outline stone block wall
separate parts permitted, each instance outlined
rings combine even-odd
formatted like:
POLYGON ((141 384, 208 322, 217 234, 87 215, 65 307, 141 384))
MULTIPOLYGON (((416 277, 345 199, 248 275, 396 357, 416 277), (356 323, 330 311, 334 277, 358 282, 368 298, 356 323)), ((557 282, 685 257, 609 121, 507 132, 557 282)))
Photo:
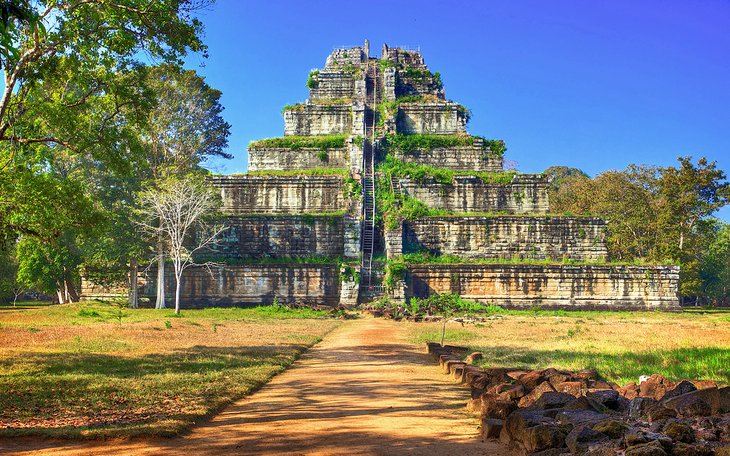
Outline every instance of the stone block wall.
POLYGON ((397 133, 408 134, 441 134, 446 135, 450 134, 465 133, 467 120, 464 114, 458 108, 458 104, 449 102, 445 103, 400 103, 399 110, 396 120, 397 133))
POLYGON ((222 211, 229 215, 322 213, 342 211, 346 209, 343 193, 343 178, 339 176, 244 176, 216 176, 211 179, 213 185, 221 191, 222 201, 222 211))
POLYGON ((356 46, 349 48, 344 48, 336 49, 327 57, 325 65, 326 68, 339 68, 347 66, 359 67, 363 63, 367 61, 368 57, 368 53, 365 47, 356 46))
POLYGON ((460 212, 504 212, 512 214, 545 214, 549 211, 548 184, 541 175, 516 175, 513 179, 511 184, 494 184, 484 183, 480 178, 464 176, 455 177, 452 185, 443 185, 438 182, 431 180, 419 183, 407 178, 399 179, 405 193, 423 202, 431 208, 460 212))
POLYGON ((350 163, 349 152, 347 148, 335 149, 328 149, 325 151, 326 157, 324 161, 320 155, 324 151, 316 148, 303 148, 296 150, 284 148, 249 148, 249 171, 308 169, 322 167, 347 168, 350 163))
POLYGON ((284 136, 315 136, 345 134, 350 134, 353 128, 352 111, 352 106, 349 104, 335 104, 327 105, 305 104, 284 112, 284 136))
POLYGON ((425 250, 435 254, 452 255, 469 259, 509 259, 513 258, 545 260, 560 260, 564 258, 579 261, 597 261, 606 260, 607 254, 605 239, 606 222, 596 217, 530 216, 498 216, 494 217, 427 217, 408 221, 404 224, 403 239, 403 252, 410 253, 425 250))
POLYGON ((391 48, 384 43, 382 50, 381 59, 403 66, 414 68, 426 68, 426 67, 421 51, 415 51, 399 48, 391 48))
MULTIPOLYGON (((181 304, 185 307, 195 307, 272 304, 275 297, 279 303, 303 305, 337 305, 340 297, 338 264, 255 264, 251 265, 228 265, 211 269, 211 273, 204 267, 191 267, 184 272, 181 284, 181 304)), ((140 291, 140 295, 154 300, 156 271, 149 271, 149 278, 140 291)), ((166 277, 166 292, 171 304, 174 294, 174 279, 171 271, 166 277)))
POLYGON ((453 292, 464 298, 482 302, 487 302, 510 308, 538 306, 545 308, 615 310, 679 310, 677 294, 680 268, 673 266, 551 265, 497 264, 466 265, 421 265, 409 267, 407 278, 408 285, 407 290, 408 296, 425 297, 434 293, 453 292))
POLYGON ((331 70, 326 69, 321 71, 313 78, 316 82, 314 87, 310 89, 310 100, 315 103, 321 100, 343 99, 352 98, 355 90, 355 80, 354 73, 345 71, 331 70))
POLYGON ((426 165, 457 170, 484 171, 502 171, 503 167, 503 157, 493 154, 487 149, 483 149, 480 147, 468 146, 462 147, 438 148, 424 151, 418 150, 404 152, 397 150, 394 155, 398 159, 405 162, 415 163, 421 165, 426 165))
POLYGON ((344 228, 342 216, 288 216, 226 216, 225 222, 228 228, 221 236, 216 244, 203 253, 226 259, 276 257, 292 257, 314 255, 326 257, 339 257, 343 255, 344 247, 344 228))

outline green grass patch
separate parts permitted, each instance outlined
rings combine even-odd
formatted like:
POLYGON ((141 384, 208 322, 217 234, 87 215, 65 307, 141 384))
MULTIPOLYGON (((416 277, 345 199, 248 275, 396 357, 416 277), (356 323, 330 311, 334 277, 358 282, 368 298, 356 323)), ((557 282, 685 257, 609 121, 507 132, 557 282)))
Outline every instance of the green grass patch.
POLYGON ((255 141, 249 144, 249 149, 285 148, 293 150, 298 150, 304 148, 313 148, 325 151, 329 149, 340 149, 345 147, 348 135, 329 135, 327 136, 287 136, 275 138, 271 138, 255 141))
POLYGON ((506 185, 510 184, 517 173, 514 171, 490 172, 484 171, 470 171, 456 170, 406 162, 397 159, 393 156, 389 154, 377 167, 377 171, 398 177, 410 178, 419 183, 422 183, 428 180, 434 180, 442 185, 452 185, 455 176, 467 176, 476 177, 486 184, 493 184, 506 185))
POLYGON ((185 311, 174 319, 170 310, 127 309, 128 316, 121 326, 113 322, 78 316, 80 310, 106 315, 111 305, 91 302, 4 313, 0 316, 4 332, 0 356, 0 437, 25 435, 71 438, 100 438, 145 435, 176 435, 230 403, 250 393, 287 367, 308 347, 317 342, 340 323, 328 317, 330 312, 281 306, 261 306, 253 308, 215 308, 185 311), (33 326, 42 331, 43 340, 21 329, 33 326), (83 321, 69 330, 69 320, 83 321))
POLYGON ((386 136, 384 144, 387 150, 407 153, 415 151, 428 151, 440 148, 469 147, 473 145, 475 139, 482 139, 482 149, 498 156, 503 156, 507 148, 503 140, 492 140, 477 136, 465 135, 440 135, 418 134, 391 134, 386 136))
POLYGON ((320 167, 314 167, 316 168, 284 170, 266 170, 249 172, 248 175, 253 176, 345 176, 349 173, 348 169, 344 168, 320 167))

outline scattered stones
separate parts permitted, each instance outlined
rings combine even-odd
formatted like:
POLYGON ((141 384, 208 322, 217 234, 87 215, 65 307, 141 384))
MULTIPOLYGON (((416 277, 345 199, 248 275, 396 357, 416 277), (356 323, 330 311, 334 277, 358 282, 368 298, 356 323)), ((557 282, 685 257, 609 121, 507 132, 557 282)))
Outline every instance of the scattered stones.
POLYGON ((667 436, 675 441, 686 443, 693 443, 695 439, 694 433, 691 427, 687 425, 680 422, 670 422, 665 426, 663 431, 667 436))
POLYGON ((586 453, 591 445, 608 440, 608 436, 587 426, 578 426, 573 428, 566 438, 566 444, 572 455, 582 455, 586 453))
POLYGON ((593 430, 601 433, 606 435, 611 438, 616 439, 623 437, 626 432, 628 428, 627 424, 621 421, 613 419, 611 419, 604 421, 600 422, 593 426, 593 430))
POLYGON ((536 402, 544 393, 551 392, 555 392, 555 390, 549 382, 544 381, 538 385, 534 386, 533 388, 529 388, 525 383, 521 384, 527 389, 533 389, 530 393, 521 398, 520 399, 518 405, 520 408, 528 407, 536 402))
POLYGON ((483 439, 494 439, 498 438, 502 430, 504 423, 502 419, 487 418, 482 419, 481 434, 483 439))
POLYGON ((466 363, 471 365, 475 364, 476 361, 481 361, 484 357, 483 353, 478 352, 474 352, 466 356, 465 361, 466 363))
POLYGON ((667 454, 664 449, 662 445, 657 441, 654 441, 642 444, 641 444, 627 448, 624 456, 666 456, 667 454))
POLYGON ((635 456, 730 456, 730 387, 718 388, 714 382, 682 380, 676 384, 660 375, 642 376, 639 382, 621 386, 600 380, 596 371, 588 370, 574 373, 553 369, 526 371, 504 368, 481 369, 470 364, 484 358, 484 354, 476 352, 469 355, 464 347, 449 348, 429 343, 428 348, 445 371, 472 390, 472 398, 467 405, 468 410, 481 414, 481 434, 483 439, 499 439, 520 454, 536 456, 562 456, 569 455, 604 456, 614 455, 635 456))

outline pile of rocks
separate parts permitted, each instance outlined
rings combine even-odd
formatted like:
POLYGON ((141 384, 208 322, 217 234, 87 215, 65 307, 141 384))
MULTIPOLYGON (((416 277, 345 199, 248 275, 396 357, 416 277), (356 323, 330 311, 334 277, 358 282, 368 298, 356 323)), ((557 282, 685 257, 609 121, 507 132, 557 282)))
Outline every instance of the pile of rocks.
POLYGON ((658 374, 642 378, 638 384, 633 383, 623 386, 600 380, 595 371, 568 372, 552 368, 532 371, 504 368, 483 369, 472 365, 483 356, 477 352, 466 356, 467 348, 428 343, 428 351, 436 357, 443 371, 471 388, 472 396, 467 408, 482 416, 482 437, 496 439, 508 445, 518 454, 552 455, 699 456, 707 455, 730 456, 730 387, 719 388, 714 382, 683 380, 675 384, 658 374))

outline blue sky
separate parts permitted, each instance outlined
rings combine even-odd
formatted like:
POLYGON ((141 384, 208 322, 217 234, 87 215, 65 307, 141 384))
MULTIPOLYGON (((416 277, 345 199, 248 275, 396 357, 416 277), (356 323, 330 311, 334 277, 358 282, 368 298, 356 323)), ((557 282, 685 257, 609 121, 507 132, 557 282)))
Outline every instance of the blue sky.
MULTIPOLYGON (((205 75, 209 84, 223 91, 226 120, 233 126, 229 149, 235 159, 210 163, 215 172, 229 173, 246 171, 246 146, 251 140, 283 135, 282 106, 307 99, 306 79, 310 69, 321 67, 332 49, 344 45, 361 45, 367 37, 371 43, 371 56, 379 56, 382 43, 420 48, 430 69, 442 73, 447 97, 468 106, 474 114, 468 128, 471 133, 507 141, 507 158, 516 161, 521 172, 539 172, 552 165, 577 167, 592 175, 611 169, 622 169, 631 163, 674 165, 678 155, 706 156, 727 173, 730 167, 730 1, 620 1, 373 1, 362 3, 316 1, 248 1, 220 0, 212 9, 202 14, 210 58, 190 57, 187 65, 205 75)), ((730 222, 730 207, 718 214, 730 222)))

